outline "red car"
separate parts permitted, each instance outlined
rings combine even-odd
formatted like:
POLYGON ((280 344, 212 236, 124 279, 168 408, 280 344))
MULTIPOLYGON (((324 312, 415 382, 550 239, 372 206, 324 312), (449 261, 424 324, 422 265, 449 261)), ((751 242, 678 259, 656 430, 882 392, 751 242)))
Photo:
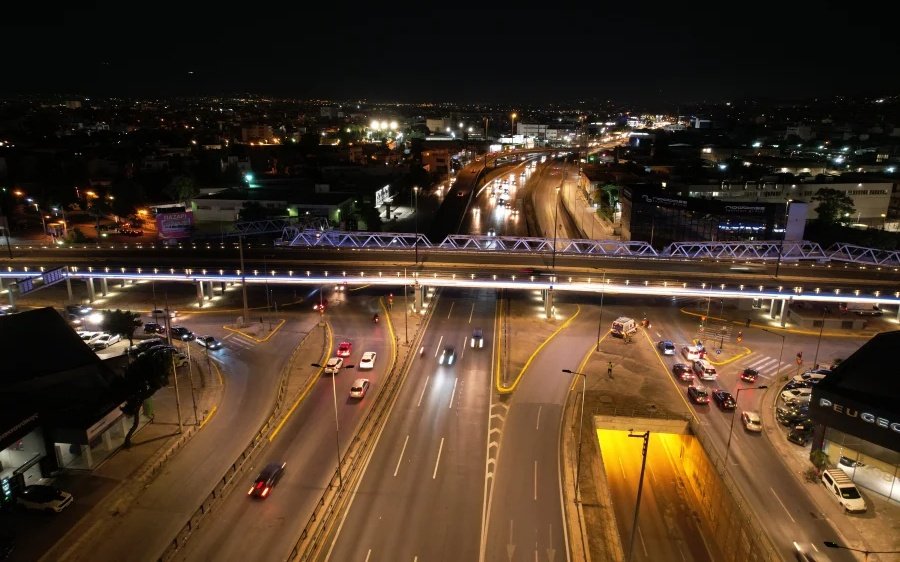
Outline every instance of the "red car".
POLYGON ((340 357, 349 357, 351 353, 352 345, 349 341, 342 341, 339 345, 335 354, 340 357))

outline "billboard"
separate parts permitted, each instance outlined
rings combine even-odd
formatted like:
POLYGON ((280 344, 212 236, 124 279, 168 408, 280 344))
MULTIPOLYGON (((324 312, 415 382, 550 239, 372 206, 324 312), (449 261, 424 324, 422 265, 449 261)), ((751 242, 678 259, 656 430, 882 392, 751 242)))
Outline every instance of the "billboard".
POLYGON ((161 212, 157 214, 156 221, 159 239, 164 240, 185 238, 189 237, 192 229, 193 219, 193 213, 189 211, 174 212, 166 213, 161 212))

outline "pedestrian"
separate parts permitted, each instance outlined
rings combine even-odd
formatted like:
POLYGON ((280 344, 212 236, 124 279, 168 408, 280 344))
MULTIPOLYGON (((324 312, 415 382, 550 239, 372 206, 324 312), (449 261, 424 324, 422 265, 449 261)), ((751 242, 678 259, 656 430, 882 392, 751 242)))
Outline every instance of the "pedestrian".
POLYGON ((613 370, 613 364, 612 362, 608 362, 608 367, 607 371, 609 378, 613 378, 612 372, 613 370))

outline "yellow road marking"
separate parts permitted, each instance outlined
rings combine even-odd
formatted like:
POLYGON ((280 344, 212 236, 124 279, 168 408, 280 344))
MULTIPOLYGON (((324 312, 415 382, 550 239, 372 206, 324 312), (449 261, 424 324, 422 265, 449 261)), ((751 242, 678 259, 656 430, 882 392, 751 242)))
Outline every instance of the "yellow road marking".
POLYGON ((245 337, 253 340, 259 343, 263 343, 269 340, 286 322, 283 318, 273 330, 264 338, 260 339, 253 336, 239 329, 232 328, 228 326, 223 325, 223 329, 232 332, 240 334, 245 337))
POLYGON ((577 317, 580 312, 580 305, 576 308, 576 312, 539 345, 537 349, 530 356, 516 377, 511 386, 507 387, 500 386, 499 376, 497 382, 497 391, 502 394, 505 394, 513 392, 530 365, 538 353, 565 328, 577 317))
POLYGON ((208 422, 213 416, 217 410, 217 406, 213 406, 209 413, 199 426, 198 429, 202 429, 208 422))
POLYGON ((651 346, 654 353, 665 372, 667 378, 676 389, 677 393, 681 398, 683 402, 686 406, 692 417, 696 417, 694 412, 686 398, 686 391, 674 380, 674 376, 671 371, 671 370, 664 361, 650 337, 647 330, 644 330, 643 332, 647 341, 651 346))

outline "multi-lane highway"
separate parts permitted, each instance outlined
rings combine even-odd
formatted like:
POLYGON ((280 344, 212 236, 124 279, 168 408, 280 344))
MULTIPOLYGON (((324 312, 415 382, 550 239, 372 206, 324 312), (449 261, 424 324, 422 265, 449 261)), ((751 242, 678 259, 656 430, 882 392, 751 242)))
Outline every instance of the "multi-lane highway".
POLYGON ((427 333, 421 344, 424 351, 413 362, 388 422, 362 475, 349 509, 331 539, 326 558, 330 560, 477 560, 484 499, 484 477, 492 359, 496 351, 493 337, 495 298, 492 292, 467 293, 448 291, 442 294, 432 314, 427 333), (485 336, 484 348, 471 348, 471 337, 475 328, 481 328, 485 336), (438 362, 447 347, 452 347, 456 355, 452 365, 438 362))

